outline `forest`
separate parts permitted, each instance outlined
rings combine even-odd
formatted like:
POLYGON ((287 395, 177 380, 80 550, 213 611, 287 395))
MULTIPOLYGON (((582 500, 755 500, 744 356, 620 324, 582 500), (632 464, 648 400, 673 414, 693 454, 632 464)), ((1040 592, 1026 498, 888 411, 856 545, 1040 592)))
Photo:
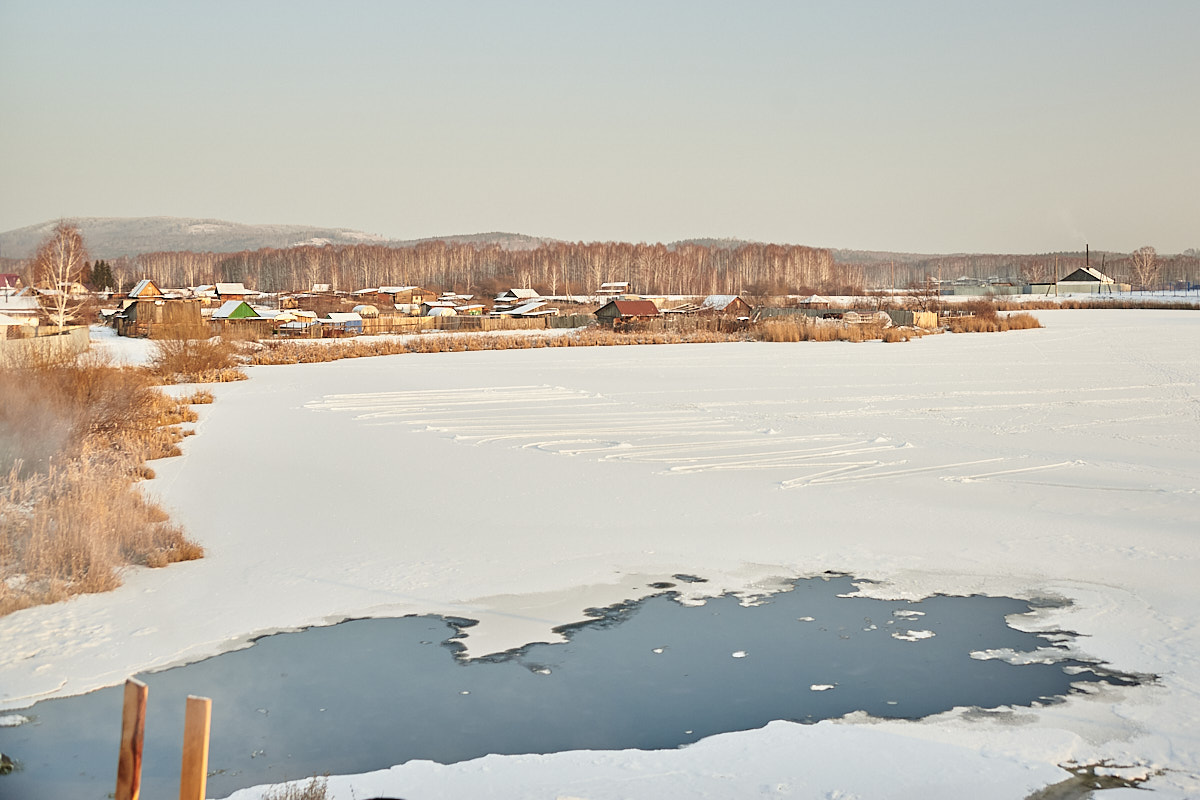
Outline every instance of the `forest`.
POLYGON ((629 282, 631 291, 646 294, 799 293, 857 291, 863 287, 863 274, 857 267, 835 264, 829 250, 804 246, 745 243, 733 247, 696 244, 571 243, 551 242, 529 249, 506 249, 498 244, 454 243, 432 241, 402 248, 370 244, 306 246, 227 253, 159 252, 107 260, 115 281, 124 289, 145 276, 165 287, 184 287, 224 281, 240 281, 257 290, 269 292, 311 289, 314 284, 327 283, 341 292, 386 285, 406 285, 485 294, 515 286, 534 288, 546 295, 591 294, 604 282, 629 282))

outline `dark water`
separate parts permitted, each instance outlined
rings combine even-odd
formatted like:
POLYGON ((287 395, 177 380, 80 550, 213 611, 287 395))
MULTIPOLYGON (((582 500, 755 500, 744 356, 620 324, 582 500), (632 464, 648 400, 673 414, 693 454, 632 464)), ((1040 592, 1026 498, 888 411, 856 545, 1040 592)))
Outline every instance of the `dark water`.
MULTIPOLYGON (((568 643, 536 644, 486 659, 460 660, 458 638, 471 621, 436 617, 360 620, 260 639, 253 647, 166 671, 137 676, 149 685, 142 796, 177 797, 185 696, 189 693, 213 698, 209 797, 220 797, 246 786, 323 774, 364 772, 419 758, 451 763, 490 754, 544 753, 576 749, 674 748, 713 734, 761 727, 772 720, 819 721, 862 709, 877 717, 919 718, 957 707, 1027 706, 1072 693, 1071 682, 1095 681, 1124 684, 1133 680, 1078 661, 1021 665, 969 657, 972 650, 1007 648, 1022 652, 1054 645, 1050 639, 1012 629, 1003 618, 1032 609, 1029 603, 1007 598, 938 596, 914 603, 837 596, 855 591, 849 576, 797 580, 793 588, 746 608, 733 596, 716 597, 699 607, 682 606, 669 593, 597 612, 602 618, 566 628, 568 643), (908 642, 892 637, 910 630, 934 631, 934 637, 908 642), (895 616, 917 610, 924 616, 895 616)), ((18 770, 0 778, 2 800, 101 800, 114 790, 123 690, 116 686, 78 697, 46 701, 20 712, 34 722, 0 730, 0 750, 17 760, 18 770)))

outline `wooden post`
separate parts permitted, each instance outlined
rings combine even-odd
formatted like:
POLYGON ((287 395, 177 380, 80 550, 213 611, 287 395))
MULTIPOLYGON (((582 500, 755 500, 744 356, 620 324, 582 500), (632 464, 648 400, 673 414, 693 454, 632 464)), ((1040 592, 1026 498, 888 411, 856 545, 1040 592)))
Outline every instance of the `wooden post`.
POLYGON ((180 800, 205 800, 211 714, 211 699, 189 695, 186 702, 186 708, 182 757, 180 792, 180 800))
POLYGON ((116 787, 114 800, 138 800, 140 794, 141 772, 146 706, 148 690, 147 685, 131 677, 125 684, 122 725, 116 787))

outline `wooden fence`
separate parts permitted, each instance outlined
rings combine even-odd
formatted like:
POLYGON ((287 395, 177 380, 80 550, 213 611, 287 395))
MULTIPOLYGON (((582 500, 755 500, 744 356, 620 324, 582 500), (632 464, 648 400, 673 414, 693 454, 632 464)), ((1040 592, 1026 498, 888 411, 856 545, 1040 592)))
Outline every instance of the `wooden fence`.
POLYGON ((0 366, 17 366, 34 363, 51 363, 71 359, 87 351, 90 345, 88 328, 84 326, 69 326, 61 330, 52 326, 42 326, 34 330, 34 334, 26 338, 8 338, 0 339, 0 366))

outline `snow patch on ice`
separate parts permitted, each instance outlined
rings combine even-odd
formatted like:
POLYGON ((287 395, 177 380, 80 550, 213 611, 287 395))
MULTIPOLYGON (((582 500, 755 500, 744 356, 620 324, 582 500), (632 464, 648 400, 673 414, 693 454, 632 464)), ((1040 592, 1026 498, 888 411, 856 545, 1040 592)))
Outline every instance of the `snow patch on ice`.
POLYGON ((892 632, 891 637, 900 640, 913 642, 931 638, 936 635, 933 631, 927 630, 908 630, 902 633, 900 632, 892 632))

